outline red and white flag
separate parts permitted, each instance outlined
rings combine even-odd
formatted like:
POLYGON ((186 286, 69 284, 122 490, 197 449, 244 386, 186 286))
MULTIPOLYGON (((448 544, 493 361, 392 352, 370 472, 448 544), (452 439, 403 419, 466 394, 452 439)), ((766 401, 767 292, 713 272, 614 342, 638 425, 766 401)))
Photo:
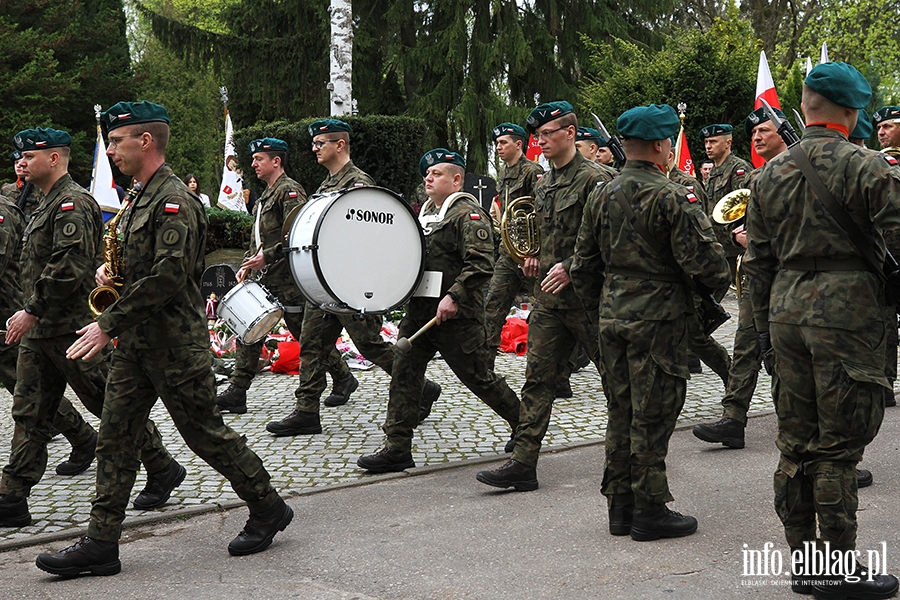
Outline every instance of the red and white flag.
MULTIPOLYGON (((754 110, 763 106, 761 99, 765 99, 773 108, 781 108, 776 92, 774 83, 764 51, 761 51, 758 72, 756 90, 756 97, 754 105, 754 110)), ((764 159, 758 155, 751 143, 751 156, 754 167, 760 167, 765 163, 764 159)))
POLYGON ((676 168, 692 176, 695 176, 695 170, 683 127, 681 127, 676 143, 676 168))
POLYGON ((539 146, 538 142, 533 136, 529 135, 528 144, 525 154, 528 159, 540 164, 545 171, 549 170, 549 163, 542 153, 541 147, 539 146))

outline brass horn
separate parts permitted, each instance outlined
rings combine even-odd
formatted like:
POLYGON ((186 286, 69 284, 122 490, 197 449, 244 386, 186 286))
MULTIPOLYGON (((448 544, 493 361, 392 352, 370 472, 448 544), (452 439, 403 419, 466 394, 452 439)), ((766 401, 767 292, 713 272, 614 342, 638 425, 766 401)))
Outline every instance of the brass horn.
POLYGON ((113 281, 113 285, 96 287, 89 294, 88 303, 92 315, 96 319, 110 306, 118 300, 119 293, 116 287, 121 287, 124 282, 122 275, 124 268, 122 257, 123 249, 118 236, 118 223, 126 211, 139 194, 143 186, 142 182, 136 182, 133 187, 129 189, 120 209, 114 217, 107 223, 107 231, 103 238, 105 274, 113 281))
POLYGON ((715 222, 722 224, 727 224, 736 221, 745 215, 750 196, 750 190, 746 188, 739 188, 726 195, 718 201, 713 210, 712 217, 715 222))
POLYGON ((900 158, 900 146, 891 146, 893 147, 882 148, 881 152, 892 156, 896 158, 900 158))
POLYGON ((526 259, 537 255, 540 250, 540 233, 536 215, 534 198, 527 196, 523 196, 508 203, 500 223, 500 234, 502 244, 514 261, 520 265, 524 265, 526 259))

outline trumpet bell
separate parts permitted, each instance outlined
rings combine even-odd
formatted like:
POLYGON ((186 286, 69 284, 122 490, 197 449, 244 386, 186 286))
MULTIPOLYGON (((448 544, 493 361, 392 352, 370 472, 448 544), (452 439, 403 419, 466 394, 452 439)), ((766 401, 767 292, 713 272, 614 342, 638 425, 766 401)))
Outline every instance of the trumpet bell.
POLYGON ((723 224, 731 223, 741 218, 745 215, 750 196, 750 190, 746 188, 739 188, 726 195, 718 201, 713 210, 712 219, 718 223, 723 224))

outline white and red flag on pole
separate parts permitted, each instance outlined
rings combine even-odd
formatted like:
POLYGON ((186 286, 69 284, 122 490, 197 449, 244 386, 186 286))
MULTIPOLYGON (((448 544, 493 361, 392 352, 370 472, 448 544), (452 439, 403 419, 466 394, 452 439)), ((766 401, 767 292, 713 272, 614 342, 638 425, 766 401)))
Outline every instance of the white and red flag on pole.
MULTIPOLYGON (((756 90, 756 98, 754 104, 754 110, 763 106, 761 100, 764 99, 774 108, 781 108, 776 92, 773 78, 770 71, 766 57, 765 52, 761 50, 759 63, 756 90)), ((763 165, 765 161, 756 152, 751 143, 751 156, 754 167, 759 167, 763 165)))
POLYGON ((533 136, 529 135, 528 141, 528 145, 525 152, 526 157, 531 160, 540 164, 545 171, 549 170, 549 163, 542 153, 541 147, 539 146, 538 142, 533 136))
POLYGON ((683 126, 679 132, 676 142, 676 168, 692 176, 696 176, 694 166, 684 131, 683 126))

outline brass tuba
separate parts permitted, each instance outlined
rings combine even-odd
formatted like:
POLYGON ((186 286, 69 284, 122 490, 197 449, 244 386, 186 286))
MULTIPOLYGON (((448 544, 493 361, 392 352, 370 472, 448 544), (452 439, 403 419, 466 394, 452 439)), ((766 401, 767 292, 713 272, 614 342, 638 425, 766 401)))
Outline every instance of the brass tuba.
POLYGON ((502 216, 499 229, 502 244, 514 261, 520 265, 524 265, 526 259, 537 255, 540 250, 540 234, 536 211, 534 197, 524 196, 507 203, 507 207, 502 216))
POLYGON ((124 282, 122 275, 123 268, 121 244, 118 235, 118 222, 140 193, 144 184, 136 182, 132 188, 127 191, 127 195, 119 211, 107 224, 107 230, 103 238, 105 274, 114 281, 111 286, 99 286, 93 289, 89 295, 88 302, 92 315, 96 319, 120 297, 116 287, 121 287, 124 282))
POLYGON ((720 199, 714 207, 712 217, 715 222, 722 224, 727 224, 736 221, 745 215, 750 196, 750 190, 746 188, 740 188, 731 192, 720 199))

